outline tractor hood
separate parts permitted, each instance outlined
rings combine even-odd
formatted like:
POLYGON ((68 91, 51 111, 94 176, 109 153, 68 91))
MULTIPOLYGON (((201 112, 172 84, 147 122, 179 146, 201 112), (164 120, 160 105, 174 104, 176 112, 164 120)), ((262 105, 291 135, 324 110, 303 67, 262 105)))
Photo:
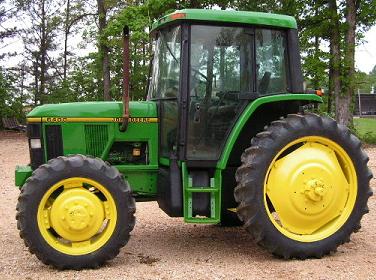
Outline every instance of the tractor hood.
MULTIPOLYGON (((27 118, 57 117, 59 118, 63 117, 82 118, 122 118, 123 106, 121 102, 77 102, 75 103, 49 104, 36 107, 27 115, 27 118)), ((134 101, 129 104, 131 117, 157 117, 157 110, 155 102, 149 101, 134 101)))

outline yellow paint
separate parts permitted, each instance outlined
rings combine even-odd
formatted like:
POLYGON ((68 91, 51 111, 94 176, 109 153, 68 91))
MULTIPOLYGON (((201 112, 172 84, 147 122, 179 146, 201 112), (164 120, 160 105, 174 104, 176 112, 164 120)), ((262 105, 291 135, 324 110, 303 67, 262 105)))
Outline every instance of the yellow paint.
POLYGON ((27 123, 40 123, 41 122, 41 118, 39 117, 37 118, 27 118, 27 123))
POLYGON ((114 232, 117 220, 117 211, 115 201, 109 192, 104 186, 97 182, 88 178, 72 177, 58 182, 47 191, 40 202, 37 215, 38 227, 42 236, 47 243, 56 250, 69 255, 81 255, 88 254, 102 247, 110 238, 114 232), (64 189, 57 197, 52 194, 59 189, 64 189), (99 191, 106 200, 96 195, 99 191), (52 227, 58 236, 51 231, 52 227))
POLYGON ((88 240, 96 234, 102 225, 104 218, 104 210, 103 205, 99 198, 94 194, 82 188, 73 188, 65 190, 57 197, 52 206, 51 211, 50 218, 52 226, 57 233, 66 240, 77 241, 83 241, 88 240))
POLYGON ((292 239, 303 242, 312 242, 324 239, 332 235, 340 229, 348 219, 354 208, 357 192, 357 180, 355 168, 351 159, 344 149, 331 140, 323 137, 310 136, 295 140, 282 149, 270 164, 264 184, 264 202, 268 216, 278 230, 286 236, 292 239), (302 145, 282 158, 278 159, 281 154, 289 148, 297 144, 302 145), (271 213, 267 206, 267 195, 274 206, 275 212, 271 213))
MULTIPOLYGON (((37 123, 41 122, 52 123, 69 123, 88 122, 92 123, 111 122, 120 123, 124 120, 123 119, 122 117, 108 117, 100 118, 102 117, 94 118, 86 118, 66 117, 45 117, 41 118, 27 118, 27 122, 30 123, 37 123)), ((152 117, 134 117, 129 118, 129 123, 156 123, 159 121, 158 118, 152 117)))

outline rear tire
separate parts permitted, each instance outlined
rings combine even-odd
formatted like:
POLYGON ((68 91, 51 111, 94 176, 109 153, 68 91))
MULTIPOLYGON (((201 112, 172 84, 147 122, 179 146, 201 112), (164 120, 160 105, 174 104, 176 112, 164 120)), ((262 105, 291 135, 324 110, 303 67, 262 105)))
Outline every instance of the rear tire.
POLYGON ((222 227, 238 227, 243 225, 243 223, 239 218, 236 212, 233 212, 227 209, 224 209, 221 214, 221 221, 219 225, 222 227))
POLYGON ((117 255, 120 249, 128 242, 131 231, 135 224, 135 202, 129 186, 117 169, 106 164, 104 160, 78 155, 53 159, 36 169, 21 190, 17 207, 17 225, 21 236, 30 252, 34 254, 44 263, 60 269, 71 269, 96 268, 117 255))
POLYGON ((339 125, 332 119, 313 114, 291 115, 284 119, 273 122, 265 131, 258 134, 252 139, 251 147, 245 150, 242 156, 242 164, 236 172, 237 187, 233 193, 238 204, 237 212, 245 227, 257 243, 273 254, 285 258, 296 258, 303 259, 311 257, 319 258, 335 250, 340 245, 350 240, 350 235, 359 229, 362 216, 368 212, 367 202, 372 193, 369 184, 372 174, 367 166, 368 158, 361 148, 361 143, 346 127, 339 125), (328 171, 335 170, 333 174, 328 171))

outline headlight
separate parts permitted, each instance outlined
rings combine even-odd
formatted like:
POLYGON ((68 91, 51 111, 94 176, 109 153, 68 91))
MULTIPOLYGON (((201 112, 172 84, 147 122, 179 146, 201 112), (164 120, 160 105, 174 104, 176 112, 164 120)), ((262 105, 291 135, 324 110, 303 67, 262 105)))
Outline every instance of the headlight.
POLYGON ((44 163, 43 144, 42 132, 42 128, 41 123, 28 123, 27 126, 27 135, 29 139, 30 164, 33 170, 34 170, 44 163))
POLYGON ((40 149, 41 147, 41 143, 40 139, 30 139, 30 148, 33 149, 40 149))

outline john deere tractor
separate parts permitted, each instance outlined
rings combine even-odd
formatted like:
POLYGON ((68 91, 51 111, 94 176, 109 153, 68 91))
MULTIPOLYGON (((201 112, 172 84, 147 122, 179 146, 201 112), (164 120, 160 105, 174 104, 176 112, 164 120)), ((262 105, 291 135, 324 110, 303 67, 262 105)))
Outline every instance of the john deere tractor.
POLYGON ((88 102, 44 105, 35 108, 27 117, 27 131, 30 153, 30 165, 17 167, 15 181, 21 191, 17 207, 18 230, 28 249, 44 263, 61 269, 68 268, 76 269, 96 267, 115 257, 128 241, 135 222, 136 201, 157 201, 160 208, 171 217, 183 217, 186 223, 233 225, 242 224, 259 245, 275 255, 286 258, 319 258, 333 251, 359 229, 362 216, 368 211, 367 200, 372 194, 368 183, 372 176, 367 166, 368 158, 361 148, 361 143, 346 127, 339 125, 332 119, 304 112, 322 101, 320 91, 304 90, 303 85, 296 21, 290 16, 251 12, 188 9, 174 12, 162 18, 154 24, 150 34, 154 40, 154 55, 146 101, 129 101, 129 29, 124 28, 124 97, 122 102, 88 102))

